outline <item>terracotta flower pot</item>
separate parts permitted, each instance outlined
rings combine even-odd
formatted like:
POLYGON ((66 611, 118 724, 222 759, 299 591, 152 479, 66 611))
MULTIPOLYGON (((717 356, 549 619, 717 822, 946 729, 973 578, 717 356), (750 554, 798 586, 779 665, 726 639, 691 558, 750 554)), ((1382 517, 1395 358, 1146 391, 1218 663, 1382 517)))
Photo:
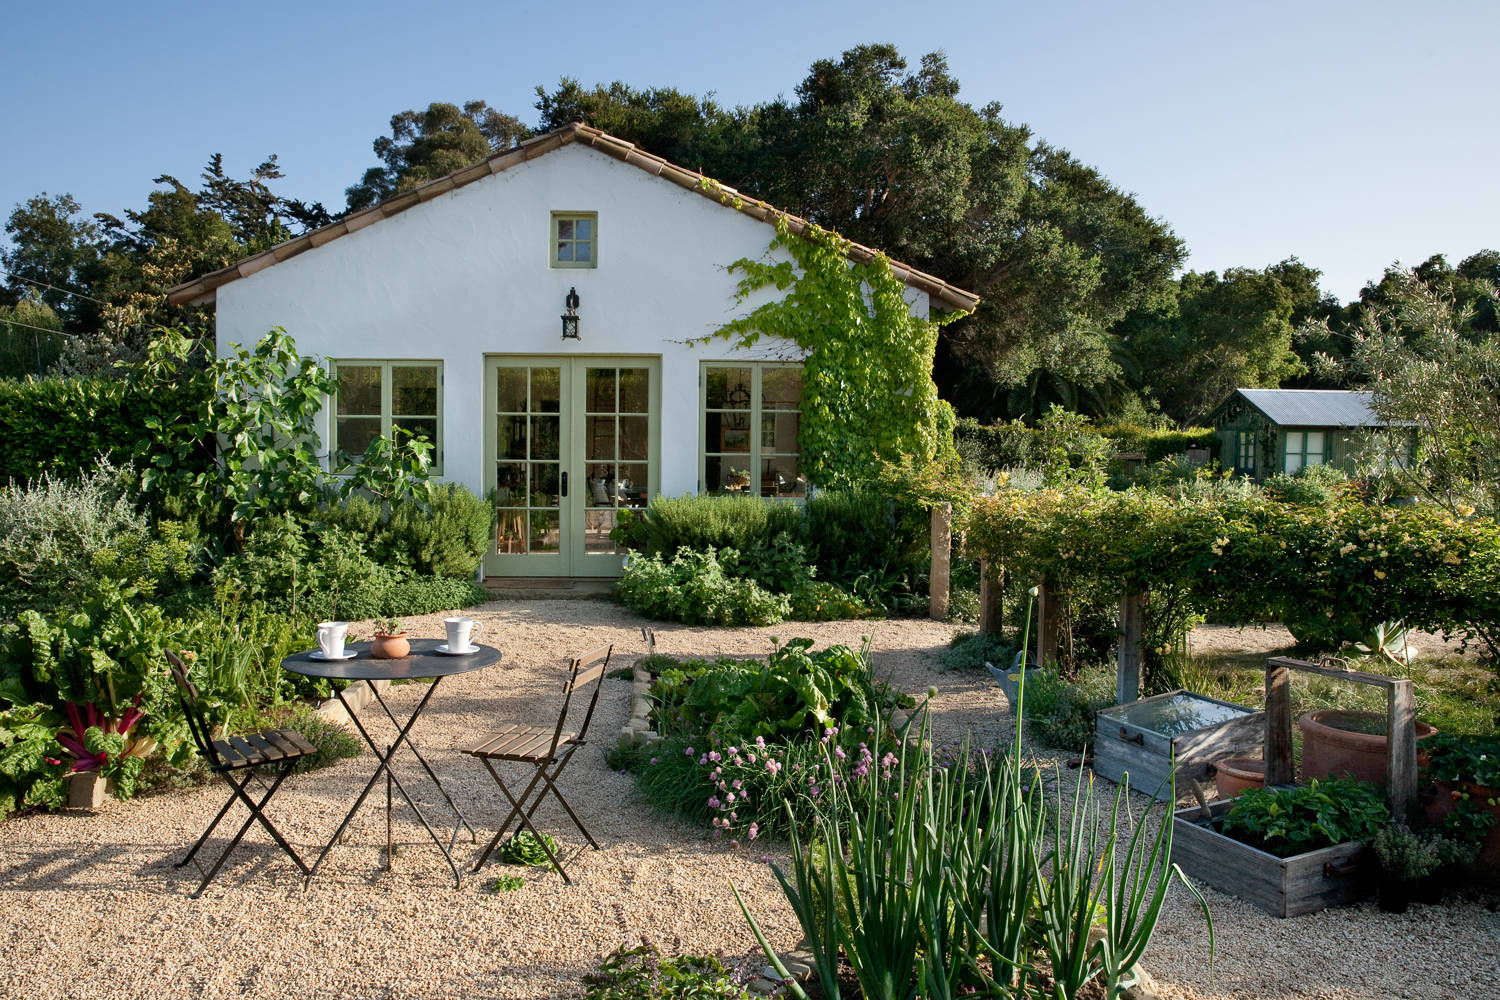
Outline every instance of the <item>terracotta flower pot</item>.
MULTIPOLYGON (((1306 713, 1298 720, 1303 739, 1301 779, 1350 776, 1382 786, 1387 782, 1385 721, 1383 714, 1327 709, 1306 713)), ((1418 720, 1416 724, 1416 739, 1420 741, 1435 734, 1437 729, 1418 720)))
POLYGON ((1261 758, 1232 757, 1215 762, 1215 784, 1220 797, 1231 798, 1250 788, 1260 788, 1264 786, 1265 761, 1261 758))
POLYGON ((389 635, 377 633, 372 641, 371 650, 372 657, 383 659, 396 659, 406 657, 410 651, 410 645, 406 634, 389 635))
POLYGON ((1484 840, 1480 842, 1478 856, 1473 864, 1466 867, 1465 871, 1468 876, 1491 886, 1500 886, 1500 791, 1471 783, 1454 783, 1438 781, 1433 783, 1433 790, 1427 794, 1424 800, 1425 817, 1430 825, 1440 826, 1447 815, 1458 807, 1464 794, 1481 810, 1489 814, 1493 819, 1484 840))

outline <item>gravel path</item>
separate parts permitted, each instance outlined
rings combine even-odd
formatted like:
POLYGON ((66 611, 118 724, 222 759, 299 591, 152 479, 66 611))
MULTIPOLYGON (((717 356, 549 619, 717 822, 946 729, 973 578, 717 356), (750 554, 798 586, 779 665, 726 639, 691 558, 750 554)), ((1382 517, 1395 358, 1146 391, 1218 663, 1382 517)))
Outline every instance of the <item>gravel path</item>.
MULTIPOLYGON (((417 824, 398 807, 396 871, 383 870, 384 823, 378 807, 367 805, 307 890, 290 861, 255 830, 199 901, 187 897, 200 876, 171 866, 224 802, 223 785, 159 794, 100 810, 26 816, 0 825, 0 904, 9 926, 0 960, 0 997, 53 998, 119 997, 502 998, 579 996, 581 975, 629 934, 646 933, 667 947, 741 954, 754 945, 727 885, 732 878, 776 945, 795 942, 797 927, 757 849, 731 852, 692 827, 650 813, 627 777, 607 770, 598 752, 587 751, 568 770, 562 785, 603 849, 589 852, 555 806, 539 812, 539 827, 561 836, 574 886, 545 870, 527 870, 521 891, 493 894, 484 888, 496 875, 519 870, 493 864, 455 889, 440 855, 417 824)), ((1461 997, 1489 995, 1500 966, 1500 918, 1480 901, 1389 916, 1367 904, 1283 922, 1209 890, 1219 948, 1212 977, 1207 970, 1207 933, 1185 892, 1177 890, 1145 964, 1167 997, 1461 997)), ((613 641, 620 664, 644 652, 636 615, 603 601, 542 601, 488 604, 473 614, 486 622, 485 640, 508 653, 501 666, 444 681, 415 734, 452 793, 480 826, 500 820, 498 792, 478 764, 450 748, 505 720, 551 721, 567 655, 613 641)), ((876 668, 914 694, 936 684, 935 725, 944 736, 970 731, 987 744, 1012 732, 999 691, 986 679, 935 671, 931 655, 946 646, 953 626, 923 621, 788 624, 772 629, 712 629, 657 625, 658 651, 681 654, 764 653, 773 634, 857 645, 863 633, 873 636, 876 668)), ((367 754, 330 769, 289 779, 272 804, 273 818, 300 852, 314 857, 373 768, 367 754)), ((611 744, 627 715, 628 681, 607 680, 593 731, 596 744, 611 744)), ((423 690, 415 684, 391 690, 393 705, 409 711, 423 690)), ((441 636, 441 615, 409 620, 416 636, 441 636)), ((424 802, 409 762, 397 771, 424 802)), ((471 864, 479 849, 460 840, 457 856, 471 864)), ((1077 773, 1062 769, 1064 791, 1077 773)))

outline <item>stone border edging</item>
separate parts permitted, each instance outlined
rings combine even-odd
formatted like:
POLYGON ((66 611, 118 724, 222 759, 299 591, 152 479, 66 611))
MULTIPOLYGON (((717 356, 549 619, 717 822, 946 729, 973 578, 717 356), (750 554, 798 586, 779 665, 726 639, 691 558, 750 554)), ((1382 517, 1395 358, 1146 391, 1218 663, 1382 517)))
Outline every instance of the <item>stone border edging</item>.
MULTIPOLYGON (((360 711, 375 700, 370 688, 373 684, 383 696, 389 688, 392 681, 386 680, 374 680, 358 686, 356 690, 349 690, 356 686, 352 683, 345 691, 345 697, 354 712, 360 711)), ((353 720, 342 702, 335 696, 319 703, 315 710, 316 714, 333 724, 348 728, 353 725, 353 720)))

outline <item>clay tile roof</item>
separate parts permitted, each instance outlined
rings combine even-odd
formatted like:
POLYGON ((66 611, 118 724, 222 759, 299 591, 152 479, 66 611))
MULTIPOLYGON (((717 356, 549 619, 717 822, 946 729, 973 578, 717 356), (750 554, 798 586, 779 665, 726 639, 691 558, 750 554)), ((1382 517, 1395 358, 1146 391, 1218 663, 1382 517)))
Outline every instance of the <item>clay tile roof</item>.
MULTIPOLYGON (((576 123, 524 141, 517 146, 383 202, 348 215, 336 223, 305 234, 224 268, 168 289, 168 300, 172 305, 195 304, 211 301, 217 288, 387 218, 441 194, 573 143, 580 143, 763 222, 772 223, 778 217, 784 218, 793 234, 802 234, 811 223, 711 180, 698 172, 688 170, 592 127, 576 123)), ((935 307, 968 312, 977 306, 978 296, 919 270, 891 260, 892 272, 907 285, 928 293, 935 307)), ((852 261, 863 263, 877 255, 876 249, 852 243, 847 254, 852 261)))

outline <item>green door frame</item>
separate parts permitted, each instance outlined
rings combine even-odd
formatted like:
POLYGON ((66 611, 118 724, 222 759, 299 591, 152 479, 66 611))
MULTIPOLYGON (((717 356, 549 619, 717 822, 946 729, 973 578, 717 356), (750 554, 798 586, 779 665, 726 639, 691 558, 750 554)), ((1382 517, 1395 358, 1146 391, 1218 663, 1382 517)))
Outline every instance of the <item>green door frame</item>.
POLYGON ((586 514, 602 515, 588 476, 589 466, 615 460, 590 460, 586 432, 591 414, 586 408, 587 373, 590 368, 645 368, 648 372, 647 456, 645 464, 648 478, 643 491, 636 482, 628 498, 611 486, 609 503, 627 507, 659 492, 661 437, 661 360, 659 356, 623 355, 485 355, 485 390, 482 404, 486 481, 493 486, 500 462, 498 438, 500 418, 496 404, 501 368, 559 368, 559 467, 568 484, 566 495, 556 494, 559 537, 554 551, 532 552, 530 527, 522 510, 500 513, 496 527, 496 536, 482 564, 485 576, 617 577, 622 571, 622 552, 588 550, 585 526, 586 514), (502 548, 521 549, 506 552, 502 548))

